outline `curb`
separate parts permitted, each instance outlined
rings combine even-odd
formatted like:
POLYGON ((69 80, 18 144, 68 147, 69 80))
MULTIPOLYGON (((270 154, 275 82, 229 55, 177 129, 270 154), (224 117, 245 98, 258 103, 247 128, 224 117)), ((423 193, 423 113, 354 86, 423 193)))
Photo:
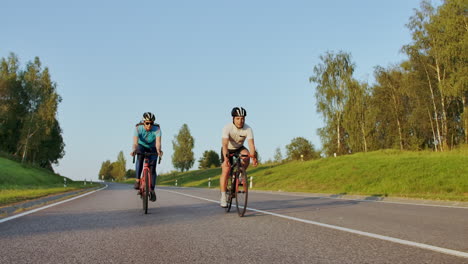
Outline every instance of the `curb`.
POLYGON ((84 189, 72 191, 55 195, 51 195, 35 199, 3 206, 4 207, 0 207, 0 219, 12 216, 23 212, 29 210, 49 204, 53 203, 83 194, 103 187, 101 186, 84 189))

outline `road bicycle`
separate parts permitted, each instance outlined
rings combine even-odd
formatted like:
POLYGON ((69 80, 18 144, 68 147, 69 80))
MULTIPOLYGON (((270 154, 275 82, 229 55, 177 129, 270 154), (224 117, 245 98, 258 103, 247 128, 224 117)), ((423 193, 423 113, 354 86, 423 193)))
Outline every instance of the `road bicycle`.
MULTIPOLYGON (((148 201, 150 197, 151 193, 150 195, 151 190, 150 188, 152 184, 152 175, 150 167, 150 156, 154 155, 158 155, 158 153, 137 153, 137 155, 143 156, 144 160, 143 164, 144 164, 141 177, 140 177, 138 194, 142 200, 143 210, 146 215, 148 211, 148 201)), ((158 165, 161 161, 161 157, 160 156, 159 158, 158 165)), ((133 158, 133 163, 135 163, 135 155, 133 158)))
POLYGON ((229 156, 232 157, 232 162, 228 179, 227 178, 226 192, 226 196, 227 206, 225 209, 227 213, 231 210, 233 199, 237 200, 236 201, 236 206, 239 217, 243 217, 245 213, 247 208, 248 194, 248 189, 247 174, 243 164, 244 163, 243 159, 253 157, 255 157, 251 155, 237 153, 229 154, 229 156))

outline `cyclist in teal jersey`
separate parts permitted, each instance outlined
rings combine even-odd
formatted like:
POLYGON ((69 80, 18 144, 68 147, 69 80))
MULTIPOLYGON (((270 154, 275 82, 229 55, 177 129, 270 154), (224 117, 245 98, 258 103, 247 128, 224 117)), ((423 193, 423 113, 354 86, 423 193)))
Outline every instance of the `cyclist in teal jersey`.
MULTIPOLYGON (((156 201, 156 196, 154 191, 156 180, 156 161, 158 157, 162 157, 163 153, 161 149, 161 130, 159 124, 154 124, 155 116, 150 112, 145 112, 143 115, 143 119, 141 123, 137 124, 134 134, 133 139, 133 145, 131 155, 133 156, 137 154, 148 153, 158 153, 158 155, 154 155, 150 156, 150 165, 152 176, 152 183, 150 197, 151 201, 156 201)), ((140 178, 143 168, 143 164, 144 158, 139 154, 136 164, 136 181, 134 186, 135 190, 139 188, 139 182, 140 178)))

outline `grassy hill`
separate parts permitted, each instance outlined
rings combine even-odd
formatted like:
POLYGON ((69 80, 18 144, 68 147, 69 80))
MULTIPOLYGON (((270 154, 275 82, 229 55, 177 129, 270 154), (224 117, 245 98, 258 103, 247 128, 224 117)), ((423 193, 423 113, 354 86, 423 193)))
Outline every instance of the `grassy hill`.
MULTIPOLYGON (((256 168, 250 167, 248 171, 249 176, 253 176, 253 188, 259 190, 263 190, 339 194, 347 194, 417 198, 443 200, 468 201, 468 147, 461 148, 450 152, 440 153, 422 151, 417 152, 386 150, 342 156, 335 158, 327 158, 311 161, 261 165, 256 168)), ((219 184, 220 167, 215 169, 199 170, 182 173, 175 173, 159 176, 157 185, 174 185, 176 179, 179 186, 208 187, 208 178, 211 178, 211 186, 217 188, 219 184)))
POLYGON ((91 187, 89 184, 83 186, 83 182, 75 182, 67 178, 67 187, 64 187, 64 177, 53 173, 45 169, 40 168, 28 165, 24 165, 15 161, 0 157, 0 206, 11 203, 37 198, 53 194, 54 194, 91 187))

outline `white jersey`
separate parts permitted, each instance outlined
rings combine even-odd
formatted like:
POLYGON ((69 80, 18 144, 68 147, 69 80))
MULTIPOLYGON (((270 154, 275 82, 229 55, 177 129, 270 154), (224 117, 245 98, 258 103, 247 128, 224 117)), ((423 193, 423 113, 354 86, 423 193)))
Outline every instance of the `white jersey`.
POLYGON ((228 147, 229 150, 233 150, 238 149, 242 147, 246 139, 253 139, 253 132, 251 128, 251 127, 246 124, 244 124, 243 128, 238 128, 232 123, 228 123, 223 129, 222 134, 222 139, 229 138, 228 147))

